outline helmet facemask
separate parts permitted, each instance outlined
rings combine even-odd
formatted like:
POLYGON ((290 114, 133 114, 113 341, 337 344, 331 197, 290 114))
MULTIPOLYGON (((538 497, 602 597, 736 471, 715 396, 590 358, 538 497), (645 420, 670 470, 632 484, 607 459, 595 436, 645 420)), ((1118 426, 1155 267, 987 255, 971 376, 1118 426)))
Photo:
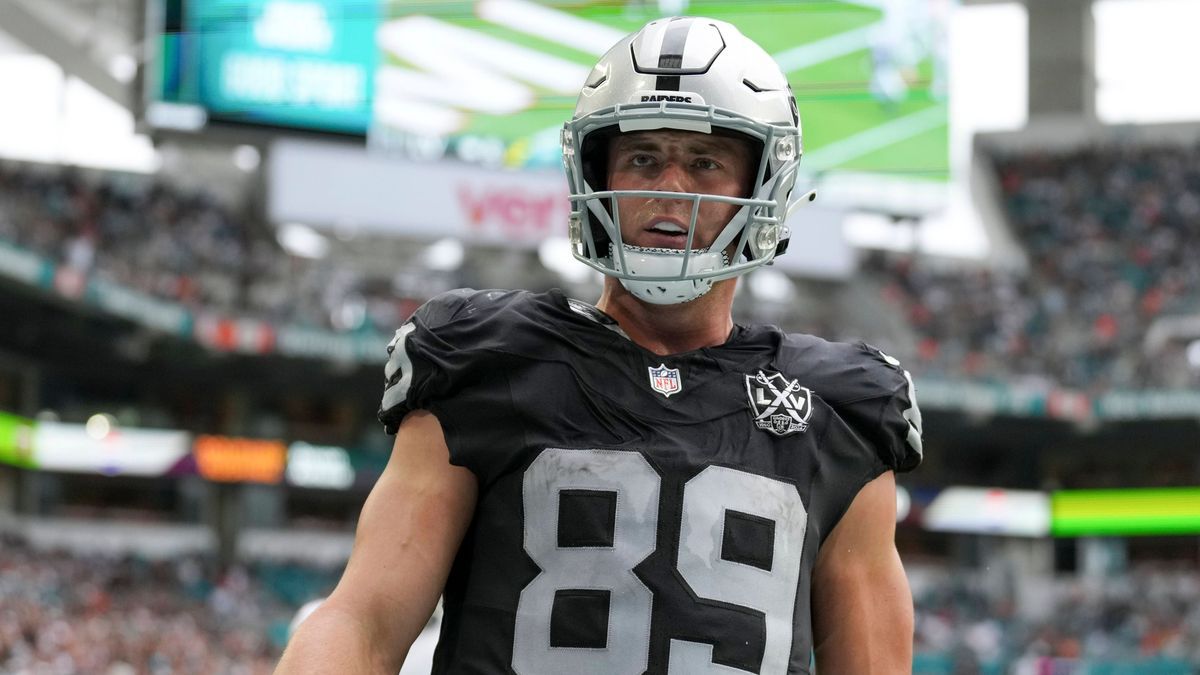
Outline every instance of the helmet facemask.
POLYGON ((653 103, 618 106, 566 123, 563 134, 564 162, 567 168, 570 206, 569 236, 575 258, 606 275, 617 277, 632 294, 652 304, 672 304, 694 300, 710 290, 714 282, 735 277, 772 261, 785 247, 790 233, 784 223, 788 198, 798 164, 798 130, 759 123, 729 111, 698 105, 653 103), (749 141, 754 149, 753 177, 747 197, 686 192, 599 189, 608 157, 595 155, 606 152, 607 139, 616 131, 641 131, 653 128, 708 132, 728 131, 749 141), (685 201, 690 207, 687 240, 683 249, 649 249, 623 243, 619 200, 626 198, 685 201), (707 202, 731 204, 739 207, 708 248, 700 248, 694 242, 701 205, 707 202), (576 148, 587 148, 591 156, 585 158, 576 148))
POLYGON ((616 45, 594 69, 580 97, 575 117, 563 127, 563 158, 569 185, 570 214, 569 235, 574 257, 594 269, 618 279, 635 296, 653 304, 675 304, 701 297, 717 281, 732 278, 768 263, 785 250, 790 233, 784 223, 801 153, 799 122, 793 97, 779 68, 760 48, 727 23, 709 19, 679 18, 654 22, 616 45), (607 141, 613 134, 651 130, 676 130, 727 135, 749 140, 758 151, 750 159, 753 179, 744 197, 697 193, 606 189, 607 141), (619 200, 626 198, 685 201, 690 207, 687 241, 682 249, 649 249, 628 245, 622 239, 619 200), (696 247, 697 222, 702 204, 711 201, 739 207, 708 249, 696 247), (674 48, 682 52, 678 71, 663 70, 668 54, 655 55, 669 40, 654 35, 670 29, 678 35, 684 25, 689 36, 674 48), (657 61, 660 67, 638 67, 639 58, 644 62, 657 61), (661 91, 664 81, 674 90, 661 91), (677 71, 680 77, 662 76, 677 71))

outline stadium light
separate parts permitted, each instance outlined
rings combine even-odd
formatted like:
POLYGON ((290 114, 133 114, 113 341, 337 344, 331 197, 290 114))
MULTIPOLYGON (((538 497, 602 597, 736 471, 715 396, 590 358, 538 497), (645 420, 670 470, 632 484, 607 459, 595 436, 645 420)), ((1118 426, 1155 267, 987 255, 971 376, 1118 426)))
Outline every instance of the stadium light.
POLYGON ((261 162, 261 155, 257 148, 251 145, 244 145, 239 145, 233 150, 232 157, 233 164, 240 170, 247 173, 255 171, 259 166, 261 162))
POLYGON ((152 102, 146 105, 143 116, 152 127, 189 132, 197 132, 204 128, 208 122, 206 109, 195 105, 164 102, 152 102))
POLYGON ((899 523, 905 520, 911 512, 912 504, 912 498, 907 489, 903 486, 897 484, 896 489, 896 522, 899 523))
POLYGON ((793 302, 796 296, 795 285, 787 275, 777 270, 771 269, 760 269, 747 277, 748 286, 754 297, 761 301, 779 303, 786 303, 793 302))
POLYGON ((329 242, 324 236, 309 226, 298 223, 286 223, 279 226, 276 235, 277 241, 289 254, 299 257, 314 259, 324 258, 329 253, 329 242))
POLYGON ((554 272, 567 281, 573 283, 582 283, 600 274, 576 261, 572 256, 570 241, 565 237, 548 237, 539 244, 538 251, 538 257, 541 264, 546 268, 554 272))
POLYGON ((102 440, 108 436, 115 426, 115 419, 110 415, 103 413, 96 413, 89 418, 85 425, 85 431, 88 437, 94 440, 102 440))
POLYGON ((1200 339, 1197 339, 1189 344, 1186 351, 1187 359, 1190 367, 1194 369, 1200 369, 1200 339))
POLYGON ((424 264, 431 270, 450 272, 457 270, 461 266, 465 256, 465 250, 462 242, 456 238, 448 237, 437 241, 426 248, 422 256, 424 264))
POLYGON ((107 68, 109 74, 122 83, 128 83, 132 82, 137 72, 137 60, 132 56, 125 53, 120 53, 115 55, 108 61, 107 68))

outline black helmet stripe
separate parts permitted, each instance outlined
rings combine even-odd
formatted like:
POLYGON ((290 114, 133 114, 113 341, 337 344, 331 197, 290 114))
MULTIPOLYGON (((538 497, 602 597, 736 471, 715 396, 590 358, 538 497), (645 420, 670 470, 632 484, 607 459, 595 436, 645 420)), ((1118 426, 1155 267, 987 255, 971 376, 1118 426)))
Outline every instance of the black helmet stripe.
MULTIPOLYGON (((682 67, 684 51, 688 34, 694 22, 693 18, 675 17, 669 21, 663 40, 658 63, 658 68, 667 68, 678 69, 682 67)), ((666 91, 678 91, 680 87, 680 75, 658 75, 655 89, 666 91)))

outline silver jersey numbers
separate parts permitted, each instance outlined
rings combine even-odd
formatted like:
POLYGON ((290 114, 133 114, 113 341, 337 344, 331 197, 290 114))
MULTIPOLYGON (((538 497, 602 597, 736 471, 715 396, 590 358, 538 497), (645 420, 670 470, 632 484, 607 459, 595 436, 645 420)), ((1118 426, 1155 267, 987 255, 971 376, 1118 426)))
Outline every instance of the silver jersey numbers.
MULTIPOLYGON (((537 457, 523 475, 524 549, 542 572, 522 590, 518 603, 513 652, 513 670, 524 675, 551 673, 633 675, 648 670, 654 595, 633 570, 655 550, 659 526, 674 528, 680 543, 675 569, 694 597, 747 607, 765 615, 765 645, 759 675, 785 675, 791 658, 794 612, 799 586, 807 514, 797 489, 789 483, 727 467, 709 466, 684 484, 680 523, 659 523, 661 478, 642 455, 634 451, 548 448, 537 457), (590 609, 592 620, 560 620, 555 614, 576 606, 590 609), (597 533, 566 541, 574 521, 586 521, 597 533), (757 533, 754 549, 746 548, 746 535, 737 533, 757 533), (580 636, 575 623, 590 626, 590 635, 580 636)), ((670 639, 668 672, 674 674, 755 672, 713 663, 711 644, 670 639)))

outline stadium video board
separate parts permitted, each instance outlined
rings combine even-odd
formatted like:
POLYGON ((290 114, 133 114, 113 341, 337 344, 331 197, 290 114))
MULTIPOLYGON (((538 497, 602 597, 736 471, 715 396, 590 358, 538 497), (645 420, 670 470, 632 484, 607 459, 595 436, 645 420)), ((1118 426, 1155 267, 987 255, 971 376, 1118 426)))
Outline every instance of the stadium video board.
POLYGON ((198 131, 207 122, 247 124, 361 135, 370 126, 374 67, 377 51, 373 37, 379 22, 379 0, 306 0, 302 2, 269 0, 156 0, 147 6, 148 68, 144 76, 148 122, 153 126, 176 126, 198 131), (201 122, 192 125, 189 115, 162 116, 158 104, 195 108, 201 122))
MULTIPOLYGON (((558 130, 572 112, 576 95, 592 65, 617 39, 651 19, 678 14, 702 15, 731 21, 774 56, 786 72, 796 94, 805 129, 805 172, 844 171, 940 181, 947 177, 946 30, 950 0, 808 1, 751 0, 455 1, 377 0, 152 0, 148 14, 149 69, 145 76, 148 112, 179 105, 196 113, 192 126, 230 122, 369 137, 372 146, 423 158, 453 157, 512 167, 556 166, 559 161, 558 130)), ((152 126, 170 117, 147 114, 152 126)))

